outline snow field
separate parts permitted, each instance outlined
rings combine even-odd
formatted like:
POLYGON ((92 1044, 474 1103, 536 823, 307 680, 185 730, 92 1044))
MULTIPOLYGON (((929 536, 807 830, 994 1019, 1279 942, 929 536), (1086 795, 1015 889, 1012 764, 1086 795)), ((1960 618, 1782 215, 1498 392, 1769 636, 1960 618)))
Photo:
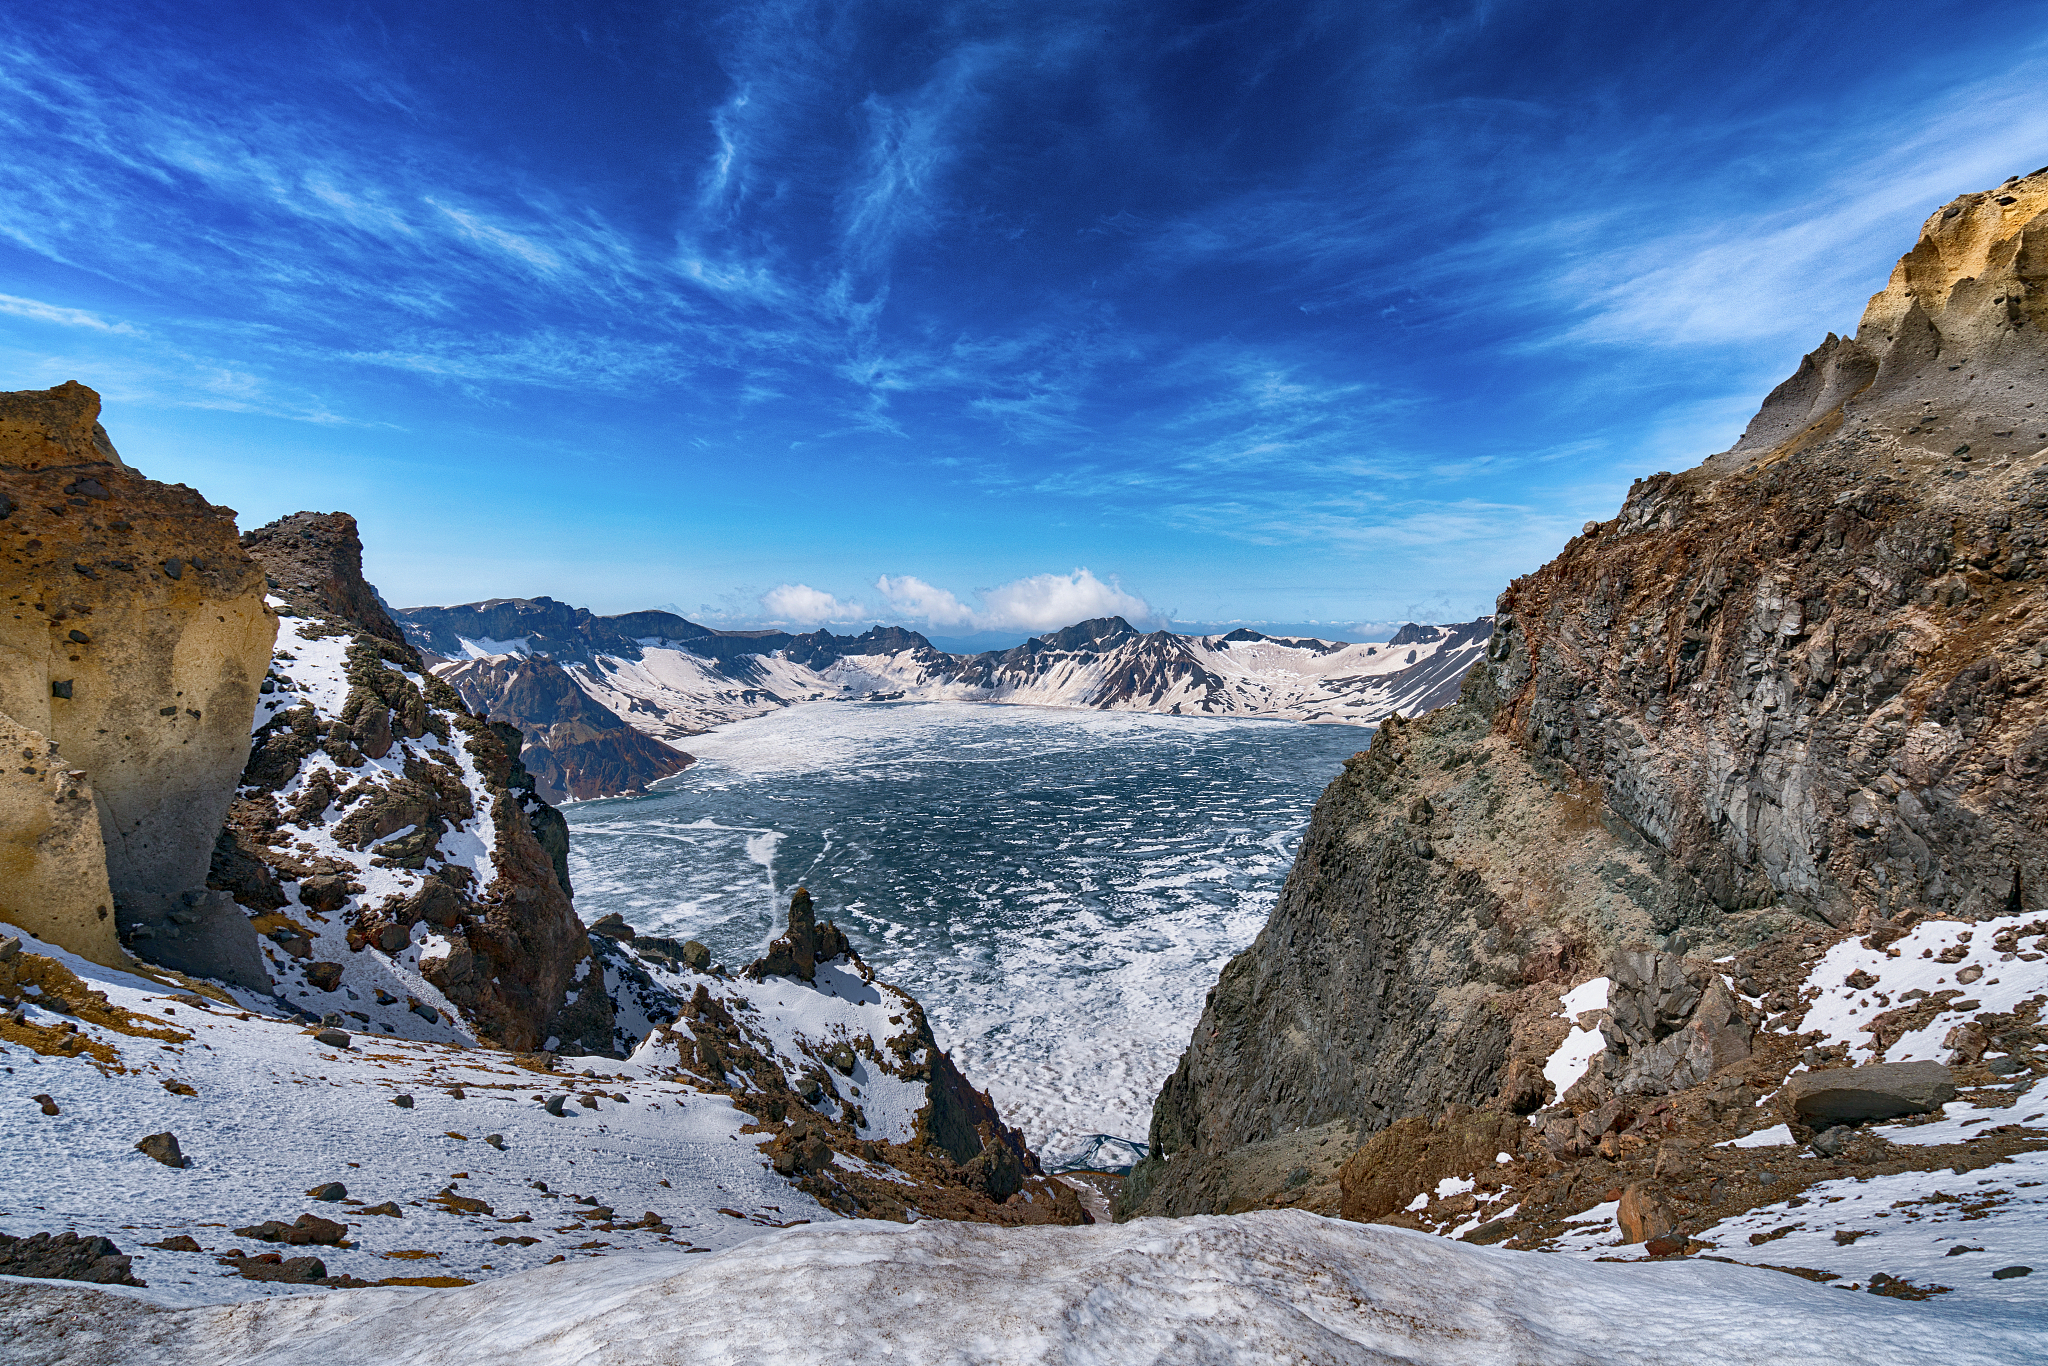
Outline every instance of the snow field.
POLYGON ((786 1230, 701 1259, 658 1253, 561 1264, 467 1289, 361 1291, 291 1297, 235 1309, 150 1313, 158 1292, 39 1287, 78 1309, 61 1339, 47 1313, 16 1340, 21 1366, 83 1361, 97 1327, 116 1335, 124 1366, 250 1366, 317 1361, 339 1366, 467 1366, 518 1360, 524 1366, 603 1366, 655 1362, 885 1362, 1139 1366, 1143 1363, 1413 1363, 1417 1366, 1545 1366, 1610 1361, 1680 1366, 1989 1366, 2043 1360, 2043 1340, 2028 1322, 1941 1300, 1913 1303, 1826 1289, 1778 1272, 1699 1261, 1618 1266, 1472 1247, 1402 1230, 1278 1211, 1080 1228, 1006 1229, 926 1222, 909 1227, 853 1222, 786 1230))

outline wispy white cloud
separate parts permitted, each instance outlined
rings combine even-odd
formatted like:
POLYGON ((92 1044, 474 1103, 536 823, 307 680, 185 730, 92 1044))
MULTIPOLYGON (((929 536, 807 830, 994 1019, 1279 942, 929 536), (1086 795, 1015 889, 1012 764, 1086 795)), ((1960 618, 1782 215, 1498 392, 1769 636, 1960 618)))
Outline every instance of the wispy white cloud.
POLYGON ((125 336, 141 336, 141 330, 123 321, 110 321, 89 311, 58 306, 31 299, 0 294, 0 312, 37 322, 50 323, 65 327, 84 328, 106 333, 125 336))

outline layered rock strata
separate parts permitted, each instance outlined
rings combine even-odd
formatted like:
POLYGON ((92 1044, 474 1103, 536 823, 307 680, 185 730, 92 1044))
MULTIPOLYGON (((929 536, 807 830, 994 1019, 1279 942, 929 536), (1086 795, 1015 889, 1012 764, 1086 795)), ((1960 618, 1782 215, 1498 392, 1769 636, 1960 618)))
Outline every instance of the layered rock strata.
POLYGON ((1745 1056, 1743 1013, 1706 981, 1705 958, 1809 952, 1845 935, 1923 916, 1982 919, 2035 905, 2048 870, 2048 703, 2041 690, 2048 619, 2040 610, 2048 535, 2048 168, 1938 210, 1849 341, 1831 336, 1767 401, 1737 446, 1690 471, 1638 481, 1616 518, 1589 526, 1552 562, 1504 592, 1485 656, 1456 703, 1406 725, 1392 717, 1321 798, 1280 902, 1254 945, 1227 966, 1153 1115, 1152 1155, 1127 1184, 1122 1212, 1177 1213, 1248 1207, 1276 1195, 1249 1178, 1259 1148, 1333 1124, 1362 1140, 1406 1117, 1434 1118, 1452 1104, 1524 1111, 1558 1099, 1536 1070, 1566 1034, 1554 1004, 1561 988, 1610 971, 1655 987, 1643 1018, 1613 1023, 1617 1050, 1566 1108, 1573 1121, 1632 1095, 1702 1091, 1736 1071, 1783 1075, 1793 1059, 1745 1056))
POLYGON ((276 619, 264 602, 262 574, 238 543, 232 510, 213 506, 187 487, 153 482, 122 462, 98 421, 99 395, 69 382, 52 390, 0 394, 0 584, 0 721, 9 757, 0 780, 0 911, 83 956, 108 965, 122 961, 116 932, 144 956, 178 968, 254 983, 253 939, 232 911, 204 893, 209 854, 248 751, 249 722, 275 634, 276 619))

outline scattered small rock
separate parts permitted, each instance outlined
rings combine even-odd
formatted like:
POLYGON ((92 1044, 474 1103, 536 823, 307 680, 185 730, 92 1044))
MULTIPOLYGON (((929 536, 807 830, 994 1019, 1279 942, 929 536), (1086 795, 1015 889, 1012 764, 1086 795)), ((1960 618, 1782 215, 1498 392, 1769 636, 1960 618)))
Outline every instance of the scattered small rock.
POLYGON ((329 1027, 320 1029, 313 1036, 317 1042, 327 1046, 345 1049, 351 1048, 351 1036, 346 1030, 329 1027))
POLYGON ((1818 1135, 1810 1145, 1815 1152, 1827 1157, 1839 1157, 1847 1146, 1855 1132, 1851 1127, 1844 1125, 1830 1128, 1818 1135))
POLYGON ((501 1151, 505 1151, 507 1146, 501 1134, 493 1133, 486 1135, 483 1141, 489 1145, 501 1151))
POLYGON ((1936 1295, 1950 1292, 1951 1288, 1939 1285, 1917 1286, 1907 1280, 1894 1277, 1882 1271, 1872 1275, 1866 1289, 1867 1293, 1893 1298, 1911 1300, 1924 1300, 1936 1295))
POLYGON ((386 1201, 377 1205, 365 1207, 355 1211, 361 1215, 403 1217, 401 1208, 394 1202, 386 1201))
POLYGON ((310 1198, 327 1202, 337 1202, 346 1198, 348 1193, 345 1185, 338 1181, 317 1185, 304 1193, 310 1198))
POLYGON ((181 1168, 187 1165, 187 1160, 182 1153, 179 1142, 174 1133, 168 1131, 147 1136, 133 1146, 139 1151, 169 1167, 181 1168))
POLYGON ((1998 1269, 1991 1273, 1992 1278, 2002 1280, 2023 1277, 2031 1274, 2032 1268, 2024 1265, 2013 1265, 1998 1269))
POLYGON ((205 1251, 190 1235, 178 1234, 170 1236, 159 1242, 143 1244, 146 1246, 168 1251, 191 1253, 197 1253, 205 1251))
POLYGON ((414 1107, 414 1098, 409 1094, 400 1094, 390 1098, 390 1103, 404 1109, 410 1109, 414 1107))
POLYGON ((547 1113, 559 1117, 564 1116, 564 1107, 568 1097, 562 1094, 547 1096, 544 1102, 544 1108, 547 1113))
POLYGON ((42 1113, 46 1116, 55 1116, 61 1113, 60 1108, 51 1096, 47 1094, 38 1094, 30 1098, 39 1104, 42 1113))

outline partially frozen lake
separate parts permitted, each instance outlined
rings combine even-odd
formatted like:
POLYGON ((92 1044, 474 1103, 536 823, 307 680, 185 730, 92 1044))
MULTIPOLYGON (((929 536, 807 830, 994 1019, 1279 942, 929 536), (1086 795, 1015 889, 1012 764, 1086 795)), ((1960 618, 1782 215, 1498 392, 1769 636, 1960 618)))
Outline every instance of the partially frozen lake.
POLYGON ((777 930, 791 889, 805 884, 878 972, 921 998, 940 1041, 1051 1162, 1079 1154, 1093 1134, 1143 1140, 1154 1094, 1174 1066, 1220 966, 1254 937, 1275 900, 1316 796, 1371 733, 1356 728, 951 703, 882 704, 813 703, 737 724, 687 742, 700 763, 650 795, 568 807, 578 910, 587 923, 616 910, 642 932, 701 939, 728 965, 750 962, 777 930))

